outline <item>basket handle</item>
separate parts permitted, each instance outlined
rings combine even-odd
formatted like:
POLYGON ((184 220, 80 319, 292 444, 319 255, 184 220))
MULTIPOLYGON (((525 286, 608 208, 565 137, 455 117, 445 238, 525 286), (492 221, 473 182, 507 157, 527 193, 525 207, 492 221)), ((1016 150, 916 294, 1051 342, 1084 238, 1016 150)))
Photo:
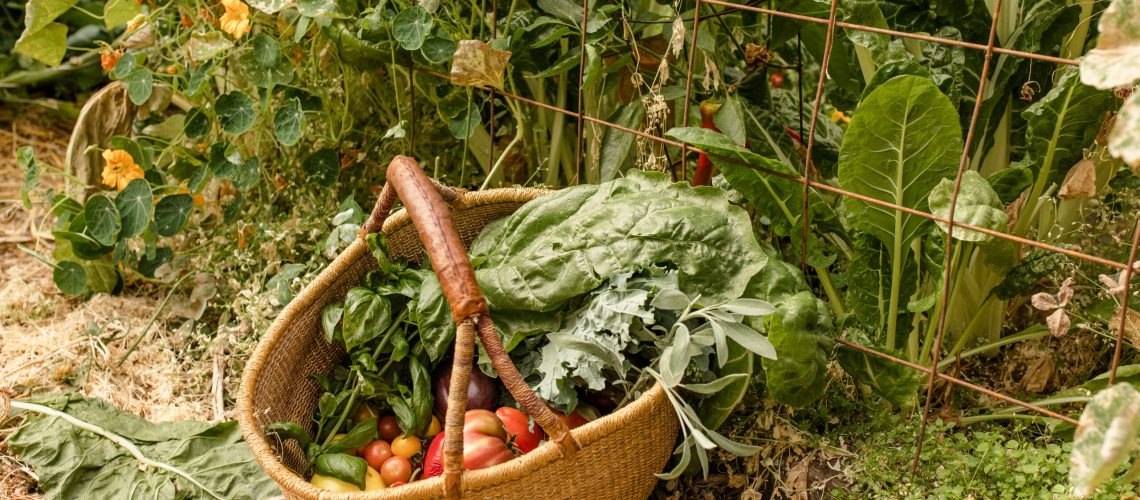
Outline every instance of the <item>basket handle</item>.
POLYGON ((463 467, 463 431, 466 409, 468 381, 474 360, 474 337, 476 330, 501 381, 526 413, 531 416, 562 449, 564 456, 571 456, 581 448, 566 425, 533 391, 526 383, 506 352, 490 318, 488 306, 481 291, 447 203, 460 200, 462 193, 428 178, 413 158, 397 155, 391 162, 387 171, 387 181, 368 221, 361 227, 361 237, 381 229, 398 196, 403 203, 424 246, 457 325, 456 342, 445 422, 444 461, 445 494, 450 498, 460 498, 463 467))

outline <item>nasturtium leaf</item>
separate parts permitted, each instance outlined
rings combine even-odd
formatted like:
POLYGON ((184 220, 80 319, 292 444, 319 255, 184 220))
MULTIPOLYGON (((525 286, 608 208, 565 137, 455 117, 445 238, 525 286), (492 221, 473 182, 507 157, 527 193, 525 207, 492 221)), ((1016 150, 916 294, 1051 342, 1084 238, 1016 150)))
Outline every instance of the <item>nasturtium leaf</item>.
POLYGON ((221 125, 225 132, 232 135, 239 135, 249 130, 255 121, 256 115, 254 108, 254 101, 241 91, 235 90, 218 97, 215 108, 221 125))
POLYGON ((277 111, 274 117, 274 131, 277 138, 280 143, 287 146, 295 145, 299 140, 302 134, 303 122, 303 113, 299 99, 293 98, 286 101, 277 111))
POLYGON ((1081 61, 1080 66, 1081 80, 1086 84, 1102 89, 1110 89, 1120 86, 1129 85, 1140 79, 1140 65, 1135 64, 1140 58, 1140 16, 1136 16, 1140 9, 1140 0, 1112 0, 1101 15, 1098 25, 1099 34, 1095 48, 1089 51, 1081 61))
POLYGON ((481 118, 478 106, 472 104, 469 108, 465 108, 460 114, 448 120, 448 127, 454 138, 461 140, 469 138, 481 125, 481 118))
POLYGON ((1069 478, 1077 498, 1085 498, 1115 472, 1117 468, 1127 460, 1136 447, 1140 428, 1140 392, 1129 383, 1119 383, 1097 393, 1084 409, 1075 432, 1070 461, 1069 478))
MULTIPOLYGON (((233 42, 220 31, 210 31, 203 33, 195 31, 184 45, 182 49, 190 60, 198 63, 202 63, 221 55, 233 47, 233 42)), ((189 85, 192 89, 195 85, 189 85)))
POLYGON ((104 4, 103 17, 105 27, 109 30, 126 23, 141 12, 141 4, 135 0, 109 0, 104 4))
POLYGON ((143 179, 134 179, 115 197, 115 205, 120 215, 122 225, 120 237, 124 239, 130 238, 142 233, 150 223, 154 205, 152 189, 147 181, 143 179))
POLYGON ((357 346, 362 345, 384 333, 391 323, 391 304, 387 298, 363 287, 357 287, 349 290, 346 296, 344 304, 343 335, 346 349, 350 350, 357 346))
POLYGON ((419 50, 423 45, 425 39, 430 32, 434 22, 430 13, 420 5, 414 5, 403 10, 392 20, 392 37, 406 50, 419 50))
POLYGON ((328 148, 323 148, 309 155, 302 163, 302 169, 310 179, 315 181, 319 184, 326 186, 331 186, 335 184, 339 176, 340 167, 338 154, 335 150, 328 148))
POLYGON ((175 194, 166 196, 159 200, 154 210, 154 218, 156 225, 156 232, 161 236, 172 236, 181 230, 186 223, 193 206, 193 197, 188 194, 175 194))
POLYGON ((278 63, 281 56, 281 49, 279 43, 272 37, 262 32, 254 36, 251 41, 254 59, 258 65, 264 68, 274 68, 278 63))
POLYGON ((453 84, 463 86, 487 86, 502 88, 505 70, 512 52, 495 48, 485 42, 478 40, 460 40, 452 58, 452 67, 450 73, 453 84))
MULTIPOLYGON (((55 66, 61 63, 66 52, 67 38, 67 25, 52 22, 40 29, 33 31, 25 30, 24 34, 17 41, 14 47, 15 51, 30 57, 49 66, 55 66)), ((31 1, 29 5, 36 3, 31 1)), ((66 3, 64 2, 52 2, 56 3, 66 3)))
POLYGON ((52 273, 53 281, 59 290, 66 295, 75 296, 82 294, 87 289, 87 283, 86 274, 82 265, 76 262, 66 260, 58 262, 56 267, 52 273))
POLYGON ((430 36, 424 40, 423 45, 420 50, 425 59, 434 64, 440 64, 450 60, 457 49, 457 45, 455 41, 437 36, 430 36))
POLYGON ((209 133, 211 126, 211 121, 209 116, 199 108, 192 108, 187 114, 184 123, 184 133, 188 139, 197 139, 209 133))
MULTIPOLYGON (((954 213, 954 222, 958 224, 967 224, 1003 232, 1008 226, 1008 216, 998 195, 984 178, 974 170, 967 170, 963 172, 954 213)), ((948 178, 942 180, 930 193, 928 200, 931 213, 937 217, 949 218, 951 205, 953 201, 954 180, 948 178)), ((992 236, 984 233, 955 226, 953 237, 958 240, 975 242, 990 240, 992 236)), ((948 231, 948 224, 937 222, 938 227, 944 231, 948 231)))
POLYGON ((131 71, 124 80, 127 86, 127 91, 129 99, 136 105, 142 105, 149 99, 153 89, 153 76, 150 70, 142 67, 138 67, 131 71))
POLYGON ((232 179, 235 188, 241 191, 247 191, 255 185, 259 177, 260 171, 260 160, 256 157, 250 157, 235 166, 235 170, 232 179))
POLYGON ((240 154, 235 151, 231 152, 232 143, 226 141, 215 143, 210 146, 207 167, 210 173, 215 177, 225 179, 233 177, 237 168, 241 161, 240 154))
POLYGON ((173 252, 171 248, 165 247, 159 247, 155 249, 153 257, 144 255, 139 259, 136 269, 140 274, 148 278, 155 278, 155 272, 159 266, 171 261, 173 257, 173 252))
POLYGON ((316 17, 335 12, 336 6, 334 0, 297 0, 297 10, 303 15, 309 17, 316 17))
POLYGON ((84 215, 86 222, 86 233, 103 245, 110 246, 114 244, 120 232, 121 227, 120 214, 114 203, 111 199, 103 195, 95 195, 88 199, 84 207, 84 215))

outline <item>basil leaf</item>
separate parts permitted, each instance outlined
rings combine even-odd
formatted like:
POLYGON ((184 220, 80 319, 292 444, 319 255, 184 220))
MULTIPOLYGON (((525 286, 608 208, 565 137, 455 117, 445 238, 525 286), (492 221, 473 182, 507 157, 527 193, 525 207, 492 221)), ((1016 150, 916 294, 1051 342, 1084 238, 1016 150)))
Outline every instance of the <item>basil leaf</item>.
POLYGON ((355 485, 362 490, 365 488, 365 480, 367 463, 364 459, 342 453, 325 453, 317 456, 314 466, 316 474, 335 478, 355 485))

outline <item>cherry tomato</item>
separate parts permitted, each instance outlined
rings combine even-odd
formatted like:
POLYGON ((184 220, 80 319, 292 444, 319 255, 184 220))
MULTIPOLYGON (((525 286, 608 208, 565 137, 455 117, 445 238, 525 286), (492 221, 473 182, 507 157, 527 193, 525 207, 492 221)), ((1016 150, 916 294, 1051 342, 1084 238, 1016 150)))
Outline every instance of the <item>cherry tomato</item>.
POLYGON ((376 411, 367 403, 362 403, 356 407, 352 416, 352 421, 357 424, 365 421, 377 415, 376 411))
POLYGON ((361 456, 365 459, 369 466, 378 469, 390 458, 394 455, 389 444, 382 440, 375 440, 364 447, 361 456))
POLYGON ((433 415, 431 422, 428 429, 426 433, 426 437, 431 438, 438 434, 442 431, 441 423, 437 417, 433 415))
POLYGON ((394 416, 390 415, 381 418, 378 422, 378 428, 381 438, 386 441, 391 441, 403 433, 399 426, 397 418, 394 416))
POLYGON ((543 430, 535 423, 533 423, 527 414, 517 409, 509 407, 501 407, 494 412, 501 420, 508 433, 512 436, 514 444, 522 453, 527 453, 535 449, 545 437, 543 430))
POLYGON ((407 484, 406 482, 400 481, 398 482, 396 482, 390 485, 390 487, 396 487, 401 486, 407 484))
POLYGON ((771 87, 779 89, 783 87, 785 80, 785 75, 780 72, 773 72, 768 76, 771 87))
POLYGON ((422 445, 420 439, 414 436, 399 436, 391 441, 391 450, 393 454, 407 458, 411 458, 421 451, 422 445))
POLYGON ((317 488, 333 492, 361 492, 360 488, 350 483, 329 476, 325 476, 318 474, 314 474, 310 482, 317 488))
POLYGON ((383 463, 380 472, 381 476, 385 484, 394 484, 398 482, 406 482, 410 479, 412 471, 412 466, 410 462, 407 458, 400 456, 393 456, 383 463))
POLYGON ((365 484, 366 484, 365 491, 372 491, 384 489, 387 487, 383 481, 379 472, 371 466, 369 466, 366 471, 365 484))

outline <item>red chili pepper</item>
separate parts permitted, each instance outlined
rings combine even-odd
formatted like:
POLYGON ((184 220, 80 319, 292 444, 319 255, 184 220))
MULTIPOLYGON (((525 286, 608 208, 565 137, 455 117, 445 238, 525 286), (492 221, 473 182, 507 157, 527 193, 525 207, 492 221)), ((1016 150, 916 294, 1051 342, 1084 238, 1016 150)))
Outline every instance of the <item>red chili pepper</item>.
MULTIPOLYGON (((709 185, 711 180, 712 171, 713 165, 705 153, 700 153, 698 157, 698 165, 691 182, 694 186, 709 185)), ((702 123, 702 128, 708 129, 719 132, 713 120, 714 115, 719 108, 721 104, 717 102, 706 100, 700 104, 700 111, 702 123)))

